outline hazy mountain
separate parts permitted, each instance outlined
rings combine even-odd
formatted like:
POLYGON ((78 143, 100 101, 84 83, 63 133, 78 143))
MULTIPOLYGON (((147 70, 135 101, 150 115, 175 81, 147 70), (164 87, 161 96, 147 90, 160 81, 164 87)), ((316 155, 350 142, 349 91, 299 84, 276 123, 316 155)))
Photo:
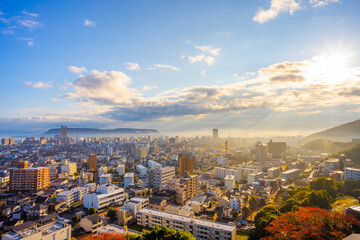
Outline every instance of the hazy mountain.
POLYGON ((332 154, 337 153, 346 149, 347 149, 351 148, 360 143, 352 142, 335 142, 330 140, 324 139, 318 139, 307 143, 302 146, 303 149, 320 153, 327 153, 332 154))
MULTIPOLYGON (((84 137, 99 136, 97 137, 105 136, 103 137, 110 136, 108 137, 117 136, 129 135, 148 134, 158 134, 159 132, 155 129, 146 129, 126 128, 106 129, 84 128, 67 128, 67 133, 68 137, 84 137)), ((40 135, 43 136, 49 137, 48 136, 60 135, 60 128, 56 128, 54 129, 50 129, 46 132, 40 135)))
POLYGON ((351 122, 340 125, 320 132, 307 136, 300 140, 301 143, 305 143, 318 139, 326 139, 334 141, 350 142, 353 138, 360 138, 360 120, 356 120, 356 121, 351 122))
POLYGON ((348 158, 352 160, 355 164, 355 166, 359 166, 360 162, 360 143, 359 143, 351 148, 347 149, 343 151, 338 152, 338 153, 333 155, 334 157, 343 154, 348 158))

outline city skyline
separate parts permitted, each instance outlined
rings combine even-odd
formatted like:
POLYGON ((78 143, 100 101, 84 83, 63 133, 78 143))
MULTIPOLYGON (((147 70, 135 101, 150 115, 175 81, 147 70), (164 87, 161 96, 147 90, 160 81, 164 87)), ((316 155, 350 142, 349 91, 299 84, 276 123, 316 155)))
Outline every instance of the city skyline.
POLYGON ((111 128, 125 127, 158 129, 160 133, 206 134, 210 135, 213 128, 219 128, 219 136, 234 136, 305 135, 351 121, 359 119, 359 91, 360 75, 359 42, 360 32, 358 28, 360 18, 357 13, 360 3, 356 1, 318 0, 301 1, 291 0, 257 0, 253 1, 208 1, 204 3, 189 1, 174 2, 162 1, 109 1, 105 3, 93 1, 32 2, 24 1, 2 2, 0 6, 0 92, 4 99, 0 106, 0 135, 13 134, 38 134, 63 125, 70 127, 111 128))

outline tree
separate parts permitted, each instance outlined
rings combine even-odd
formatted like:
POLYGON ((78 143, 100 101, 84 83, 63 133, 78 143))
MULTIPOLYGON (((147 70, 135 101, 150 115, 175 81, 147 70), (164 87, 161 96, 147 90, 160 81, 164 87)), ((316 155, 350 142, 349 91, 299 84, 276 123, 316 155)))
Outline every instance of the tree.
POLYGON ((243 219, 247 219, 249 217, 251 210, 248 208, 250 207, 244 206, 242 208, 242 213, 243 219))
MULTIPOLYGON (((116 234, 108 232, 109 233, 96 234, 87 236, 82 238, 81 240, 128 240, 128 236, 127 238, 126 234, 116 234)), ((141 239, 140 237, 139 240, 141 239)))
POLYGON ((266 229, 268 236, 262 239, 271 240, 278 240, 282 239, 293 240, 319 240, 338 239, 342 239, 351 233, 351 229, 353 225, 357 225, 358 221, 351 217, 345 215, 345 214, 337 212, 331 212, 325 209, 306 207, 307 208, 300 207, 300 209, 296 211, 287 213, 280 215, 278 219, 272 221, 266 229))
POLYGON ((262 198, 259 199, 258 204, 261 208, 262 207, 266 205, 266 199, 262 197, 262 198))
POLYGON ((320 177, 310 182, 310 189, 313 190, 325 190, 334 198, 336 197, 337 191, 337 185, 335 181, 335 180, 325 177, 320 177))
POLYGON ((279 210, 281 213, 285 213, 291 211, 298 210, 299 206, 300 206, 300 202, 294 198, 291 198, 287 200, 286 201, 279 209, 279 210))
POLYGON ((232 212, 233 218, 236 219, 237 219, 237 218, 239 214, 239 212, 235 210, 235 211, 232 212))
POLYGON ((250 208, 250 209, 254 210, 258 205, 258 202, 255 196, 251 196, 248 201, 250 208))
POLYGON ((114 208, 109 208, 108 213, 107 211, 107 216, 110 218, 114 218, 116 215, 116 209, 114 208))
POLYGON ((189 232, 186 232, 178 230, 171 229, 164 227, 162 227, 154 226, 151 232, 143 232, 140 239, 145 240, 155 240, 153 239, 160 240, 166 239, 183 240, 196 240, 196 238, 192 236, 189 232))
POLYGON ((78 215, 75 215, 72 217, 72 221, 73 223, 77 222, 80 218, 78 215))
POLYGON ((322 190, 318 191, 312 191, 310 195, 309 196, 309 200, 310 206, 315 207, 317 207, 325 209, 330 209, 332 208, 331 204, 332 200, 332 198, 329 193, 325 190, 322 190))
POLYGON ((255 225, 256 229, 255 233, 259 239, 259 237, 261 237, 265 236, 266 232, 265 229, 270 223, 272 221, 277 218, 280 214, 280 212, 275 207, 271 206, 265 206, 256 214, 255 219, 255 225))
POLYGON ((95 214, 97 212, 95 208, 94 207, 90 207, 89 210, 89 215, 95 214))

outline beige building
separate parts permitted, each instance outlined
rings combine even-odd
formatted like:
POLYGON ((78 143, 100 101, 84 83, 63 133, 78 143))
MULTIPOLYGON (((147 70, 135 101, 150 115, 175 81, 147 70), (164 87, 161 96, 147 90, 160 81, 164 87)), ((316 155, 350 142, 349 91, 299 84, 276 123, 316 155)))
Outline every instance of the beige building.
POLYGON ((148 170, 148 176, 149 184, 151 187, 160 188, 164 183, 165 185, 168 181, 169 180, 174 178, 175 176, 175 167, 167 167, 161 168, 163 167, 158 167, 156 168, 152 168, 148 170))
POLYGON ((207 240, 236 240, 236 226, 220 223, 183 216, 144 208, 146 209, 139 210, 137 217, 137 224, 147 227, 151 228, 155 226, 155 225, 168 227, 170 229, 186 231, 190 232, 196 239, 207 240))
POLYGON ((179 175, 183 177, 186 171, 190 173, 194 172, 193 171, 194 158, 189 157, 185 154, 181 154, 180 156, 179 154, 179 175))
POLYGON ((6 234, 2 235, 2 240, 58 240, 71 240, 71 226, 67 224, 60 222, 55 222, 39 227, 36 225, 26 228, 26 226, 22 229, 15 228, 6 234))
POLYGON ((167 185, 165 188, 169 190, 173 190, 176 191, 176 200, 175 198, 176 203, 182 205, 184 204, 191 198, 198 195, 199 189, 199 176, 195 175, 191 175, 193 176, 182 177, 184 178, 173 179, 169 180, 167 185))

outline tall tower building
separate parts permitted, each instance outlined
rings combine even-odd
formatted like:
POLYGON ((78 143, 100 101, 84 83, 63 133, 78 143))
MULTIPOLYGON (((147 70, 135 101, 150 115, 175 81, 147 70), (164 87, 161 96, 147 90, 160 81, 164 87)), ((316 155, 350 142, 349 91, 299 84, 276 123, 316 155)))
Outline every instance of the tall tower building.
POLYGON ((256 142, 258 143, 255 146, 255 152, 256 162, 263 162, 267 160, 266 154, 267 156, 266 150, 266 146, 260 142, 256 142))
POLYGON ((23 168, 16 168, 10 169, 10 177, 9 192, 26 192, 37 191, 49 187, 50 181, 50 167, 40 167, 36 168, 28 167, 26 161, 18 166, 23 168))
POLYGON ((88 169, 96 171, 97 169, 97 159, 95 154, 89 154, 88 169))
POLYGON ((194 160, 193 158, 188 156, 185 154, 179 154, 179 173, 181 177, 184 177, 184 173, 187 171, 188 173, 192 173, 193 172, 193 168, 194 160))
POLYGON ((213 138, 218 138, 218 129, 213 129, 213 138))
POLYGON ((63 138, 67 138, 67 126, 61 126, 61 130, 60 137, 63 138))

